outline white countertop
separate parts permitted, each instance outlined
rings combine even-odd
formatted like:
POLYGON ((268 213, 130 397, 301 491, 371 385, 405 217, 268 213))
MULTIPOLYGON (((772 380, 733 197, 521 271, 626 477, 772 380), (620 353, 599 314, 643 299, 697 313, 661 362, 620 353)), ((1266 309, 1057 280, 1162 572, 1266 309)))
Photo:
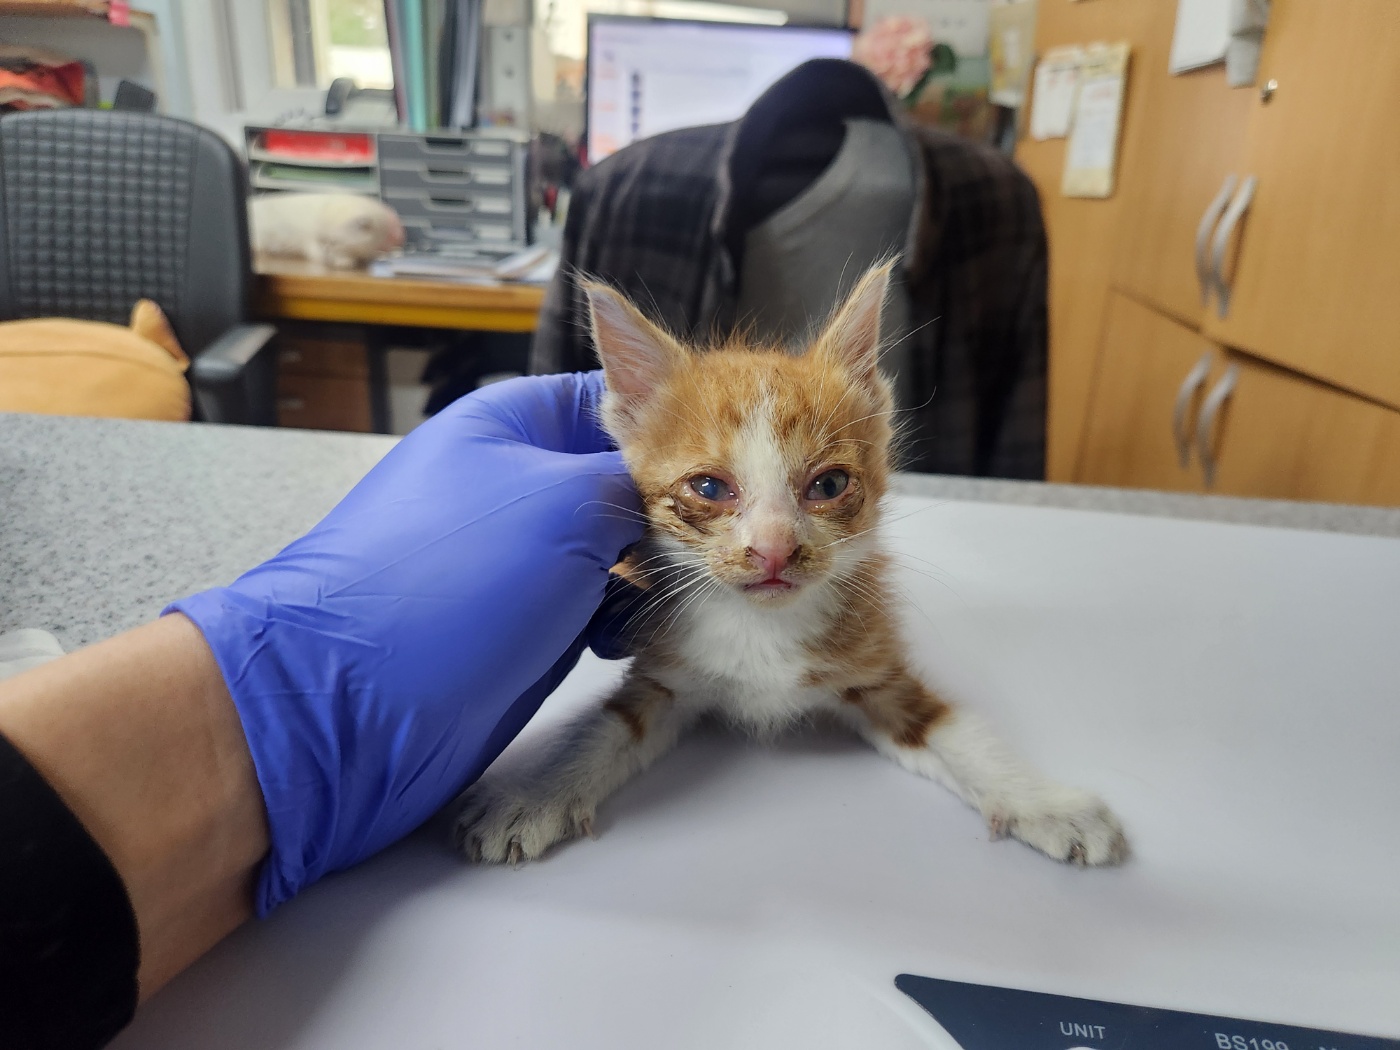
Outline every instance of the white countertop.
MULTIPOLYGON (((462 865, 433 828, 352 872, 325 880, 264 922, 245 927, 148 1004, 115 1047, 287 1050, 470 1047, 954 1047, 933 1022, 892 986, 901 972, 1400 1038, 1400 539, 947 499, 900 497, 891 517, 908 597, 907 628, 924 669, 1056 776, 1098 790, 1123 817, 1136 853, 1122 869, 1083 871, 1057 865, 1013 842, 990 843, 976 816, 949 795, 830 730, 807 730, 766 748, 714 730, 693 738, 602 808, 599 840, 574 843, 521 870, 462 865)), ((138 622, 176 593, 225 578, 309 525, 387 445, 329 435, 234 435, 217 451, 219 429, 102 424, 87 433, 122 438, 94 446, 90 467, 68 462, 81 427, 0 418, 0 483, 28 500, 0 508, 0 626, 59 626, 71 644, 138 622), (15 434, 49 436, 46 461, 19 454, 15 434), (206 446, 171 452, 191 428, 206 446), (29 576, 43 566, 54 593, 29 576)), ((526 748, 545 723, 596 697, 618 668, 586 660, 502 761, 526 748)))

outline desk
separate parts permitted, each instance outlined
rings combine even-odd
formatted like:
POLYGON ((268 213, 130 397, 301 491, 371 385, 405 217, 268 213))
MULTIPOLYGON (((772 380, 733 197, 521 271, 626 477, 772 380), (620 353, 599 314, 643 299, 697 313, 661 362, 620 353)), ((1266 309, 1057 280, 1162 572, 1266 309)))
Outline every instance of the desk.
POLYGON ((514 333, 534 332, 545 293, 542 286, 516 284, 480 285, 406 278, 379 278, 362 271, 335 271, 300 260, 259 256, 255 261, 254 314, 267 321, 294 320, 422 327, 514 333))
MULTIPOLYGON (((909 555, 903 576, 917 658, 1050 772, 1101 792, 1125 820, 1136 854, 1121 870, 1082 871, 1056 865, 1012 842, 991 843, 975 816, 946 793, 832 732, 797 733, 765 747, 716 732, 698 734, 602 807, 598 842, 578 841, 523 869, 467 867, 447 852, 436 827, 301 895, 266 922, 245 926, 146 1005, 113 1050, 427 1050, 440 1047, 956 1049, 891 983, 898 972, 1400 1037, 1400 902, 1393 885, 1400 861, 1399 709, 1395 706, 1400 539, 1299 530, 1305 524, 1397 535, 1400 513, 907 476, 890 523, 891 545, 909 555), (1130 514, 1015 504, 1077 501, 1130 514)), ((383 437, 0 415, 0 628, 46 627, 71 648, 144 621, 175 595, 228 580, 309 526, 392 444, 383 437)), ((586 658, 504 760, 617 676, 617 667, 586 658)))
MULTIPOLYGON (((401 326, 481 333, 471 337, 476 347, 504 345, 523 370, 529 335, 535 329, 545 292, 543 286, 520 284, 481 285, 394 277, 374 277, 363 271, 338 271, 297 259, 263 256, 255 258, 254 314, 271 322, 316 322, 367 326, 360 337, 364 349, 323 347, 313 364, 292 365, 284 355, 279 378, 279 419, 283 426, 387 432, 391 427, 385 345, 378 326, 401 326)), ((283 347, 297 337, 283 328, 283 347)))

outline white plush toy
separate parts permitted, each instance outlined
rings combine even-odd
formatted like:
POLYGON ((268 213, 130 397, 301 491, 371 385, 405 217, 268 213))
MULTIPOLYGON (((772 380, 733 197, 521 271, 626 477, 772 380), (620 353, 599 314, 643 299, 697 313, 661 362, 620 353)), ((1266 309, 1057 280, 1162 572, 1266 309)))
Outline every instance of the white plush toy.
POLYGON ((405 237, 403 225, 394 211, 377 200, 353 194, 329 193, 276 193, 252 197, 249 206, 252 245, 255 253, 299 257, 336 269, 352 269, 403 245, 405 237))

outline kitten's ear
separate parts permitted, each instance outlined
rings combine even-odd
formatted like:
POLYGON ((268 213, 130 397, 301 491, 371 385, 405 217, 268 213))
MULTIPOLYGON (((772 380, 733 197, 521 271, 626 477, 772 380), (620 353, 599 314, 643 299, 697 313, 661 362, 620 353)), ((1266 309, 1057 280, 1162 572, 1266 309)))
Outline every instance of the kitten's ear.
POLYGON ((635 419, 637 413, 685 357, 686 351, 665 331, 650 321, 624 296, 604 284, 588 281, 581 286, 588 300, 593 339, 603 366, 610 396, 607 411, 610 430, 615 423, 625 425, 635 419))
POLYGON ((878 376, 881 313, 887 294, 891 271, 895 262, 891 260, 876 266, 866 272, 846 299, 834 313, 815 343, 814 352, 843 367, 854 377, 863 383, 874 383, 878 376))

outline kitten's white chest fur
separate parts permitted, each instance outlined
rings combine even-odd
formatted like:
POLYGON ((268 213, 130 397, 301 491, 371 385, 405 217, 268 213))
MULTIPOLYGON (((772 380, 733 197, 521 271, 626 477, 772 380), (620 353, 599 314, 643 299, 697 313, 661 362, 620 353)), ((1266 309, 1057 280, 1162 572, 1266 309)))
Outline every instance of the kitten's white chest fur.
POLYGON ((672 634, 685 669, 667 674, 665 684, 685 702, 690 698, 705 708, 716 708, 732 721, 761 734, 776 730, 809 713, 827 693, 803 683, 814 663, 809 654, 829 627, 831 611, 825 587, 818 587, 783 609, 759 608, 740 595, 727 592, 715 595, 680 614, 672 634))

